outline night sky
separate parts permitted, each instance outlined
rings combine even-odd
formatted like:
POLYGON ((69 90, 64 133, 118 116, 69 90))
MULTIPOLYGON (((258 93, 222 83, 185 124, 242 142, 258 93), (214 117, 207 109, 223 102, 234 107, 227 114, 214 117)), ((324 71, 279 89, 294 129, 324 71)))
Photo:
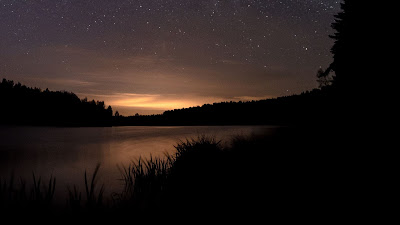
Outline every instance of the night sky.
POLYGON ((315 74, 320 67, 326 68, 332 60, 330 48, 334 42, 327 36, 334 33, 330 26, 334 20, 334 16, 340 9, 340 1, 327 0, 151 0, 0 0, 0 78, 10 79, 27 85, 54 90, 65 90, 74 92, 81 98, 103 100, 124 115, 161 113, 166 110, 223 101, 255 100, 294 94, 317 87, 315 74))

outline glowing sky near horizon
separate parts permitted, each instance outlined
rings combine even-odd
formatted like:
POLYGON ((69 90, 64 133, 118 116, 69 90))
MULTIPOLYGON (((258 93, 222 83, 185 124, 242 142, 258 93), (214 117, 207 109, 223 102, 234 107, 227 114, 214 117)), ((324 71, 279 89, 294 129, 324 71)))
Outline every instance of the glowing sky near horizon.
POLYGON ((82 98, 103 100, 124 115, 161 113, 166 110, 223 101, 255 100, 294 94, 317 87, 314 76, 320 67, 327 67, 333 58, 329 51, 333 41, 327 36, 334 33, 330 26, 340 8, 340 1, 326 0, 194 0, 37 0, 28 1, 0 0, 0 78, 10 79, 27 85, 54 90, 72 91, 82 98))

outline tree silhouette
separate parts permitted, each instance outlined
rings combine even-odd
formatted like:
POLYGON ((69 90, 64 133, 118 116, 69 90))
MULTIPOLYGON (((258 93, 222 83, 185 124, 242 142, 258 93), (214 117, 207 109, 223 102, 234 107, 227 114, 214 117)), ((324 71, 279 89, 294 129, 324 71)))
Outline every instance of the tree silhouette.
POLYGON ((319 88, 323 88, 332 84, 334 77, 331 77, 330 75, 330 71, 326 70, 324 71, 321 67, 317 72, 316 77, 317 75, 317 81, 319 84, 319 88))
POLYGON ((334 71, 336 75, 333 80, 333 85, 344 91, 348 91, 356 87, 358 82, 361 78, 361 74, 359 70, 360 67, 356 61, 360 59, 360 54, 361 42, 357 34, 358 30, 358 25, 356 22, 356 1, 350 0, 344 0, 341 6, 342 11, 335 16, 335 22, 331 25, 335 32, 330 38, 334 39, 334 43, 331 49, 331 53, 333 54, 333 61, 329 67, 323 74, 327 74, 331 71, 334 71))

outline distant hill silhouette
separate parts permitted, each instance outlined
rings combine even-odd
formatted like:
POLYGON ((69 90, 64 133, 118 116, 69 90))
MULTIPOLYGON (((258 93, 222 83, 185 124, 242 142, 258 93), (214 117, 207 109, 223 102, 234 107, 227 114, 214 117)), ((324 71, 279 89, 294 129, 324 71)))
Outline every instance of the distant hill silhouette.
POLYGON ((38 88, 31 88, 19 83, 14 84, 15 81, 3 79, 0 85, 0 102, 1 106, 0 115, 0 124, 19 125, 63 126, 111 126, 112 116, 113 112, 111 106, 105 107, 104 102, 95 100, 89 101, 86 98, 81 100, 73 92, 42 90, 38 88))

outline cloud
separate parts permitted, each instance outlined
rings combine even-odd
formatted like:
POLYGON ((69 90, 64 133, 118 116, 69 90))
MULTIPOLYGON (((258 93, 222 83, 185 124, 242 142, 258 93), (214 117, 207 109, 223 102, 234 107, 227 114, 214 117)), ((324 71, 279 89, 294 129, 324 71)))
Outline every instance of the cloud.
POLYGON ((203 58, 196 62, 193 57, 185 60, 171 56, 165 57, 149 54, 123 56, 119 55, 109 55, 96 51, 70 46, 61 46, 41 47, 32 52, 31 56, 23 57, 19 60, 11 60, 20 64, 21 70, 13 74, 17 81, 29 81, 25 84, 53 90, 67 90, 75 93, 81 98, 87 98, 103 101, 114 108, 123 110, 127 113, 142 112, 160 112, 171 109, 195 106, 200 106, 204 104, 225 101, 245 101, 263 99, 274 97, 284 94, 292 86, 297 86, 288 78, 292 76, 284 76, 285 70, 272 67, 268 70, 261 66, 228 59, 220 61, 216 64, 212 64, 203 58))
POLYGON ((85 86, 85 87, 89 86, 93 86, 97 84, 96 82, 92 82, 81 80, 68 79, 56 78, 51 79, 47 78, 42 78, 44 79, 38 79, 40 80, 47 83, 59 84, 73 86, 85 86))

